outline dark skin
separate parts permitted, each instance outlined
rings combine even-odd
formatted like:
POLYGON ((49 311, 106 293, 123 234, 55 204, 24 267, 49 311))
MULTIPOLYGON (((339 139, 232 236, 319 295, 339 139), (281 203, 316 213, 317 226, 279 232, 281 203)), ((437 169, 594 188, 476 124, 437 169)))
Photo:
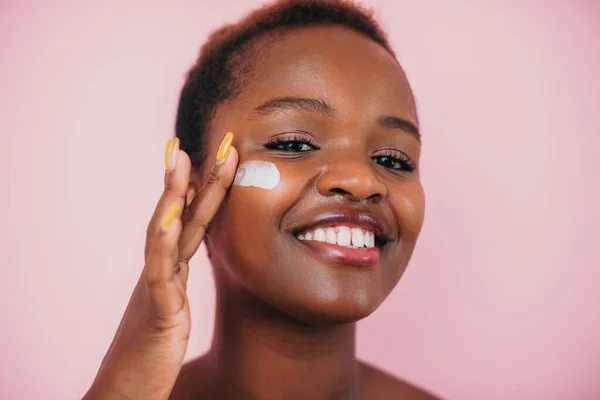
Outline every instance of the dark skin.
POLYGON ((375 42, 345 27, 323 26, 292 30, 270 45, 255 64, 255 70, 239 95, 218 107, 208 135, 208 155, 214 157, 226 132, 235 132, 234 144, 224 162, 192 170, 187 155, 180 151, 175 169, 166 172, 166 188, 149 227, 144 269, 118 331, 95 380, 85 398, 204 399, 436 399, 424 391, 355 359, 355 323, 375 311, 396 285, 411 258, 423 221, 425 199, 419 176, 420 145, 414 100, 405 74, 394 58, 375 42), (320 215, 343 210, 371 213, 384 222, 388 241, 379 244, 380 257, 375 265, 364 267, 340 263, 304 247, 296 237, 300 228, 320 215), (215 329, 212 347, 207 354, 182 366, 190 330, 189 309, 186 295, 188 262, 204 238, 213 264, 217 294, 215 329), (239 165, 250 160, 272 161, 279 168, 281 180, 275 189, 230 186, 239 160, 239 165), (184 218, 177 211, 172 226, 160 228, 159 222, 172 202, 188 207, 184 218))
MULTIPOLYGON (((231 130, 236 134, 235 145, 240 155, 240 163, 249 160, 262 160, 274 162, 280 169, 282 184, 273 190, 233 186, 213 222, 206 239, 215 271, 218 299, 215 336, 211 352, 184 367, 172 398, 334 399, 391 398, 432 398, 407 384, 362 363, 355 363, 355 321, 370 315, 389 294, 403 273, 414 248, 423 221, 424 196, 417 169, 411 172, 389 169, 371 157, 388 153, 384 149, 403 151, 415 165, 419 162, 420 144, 415 134, 399 127, 380 126, 377 119, 382 115, 396 116, 417 125, 417 118, 411 91, 403 71, 391 55, 374 42, 348 29, 337 27, 314 27, 290 32, 283 39, 272 44, 258 65, 252 80, 252 89, 219 108, 212 125, 210 152, 216 152, 220 138, 216 133, 231 130), (341 265, 307 254, 288 231, 319 213, 344 208, 372 211, 389 222, 392 241, 384 251, 381 264, 373 268, 355 268, 341 265), (256 108, 272 98, 307 98, 324 100, 335 110, 327 112, 279 107, 257 113, 256 108), (293 142, 276 149, 263 146, 275 137, 285 140, 304 140, 306 135, 319 149, 293 142), (290 152, 280 148, 306 150, 290 152)), ((198 184, 206 179, 206 170, 195 176, 198 184)))

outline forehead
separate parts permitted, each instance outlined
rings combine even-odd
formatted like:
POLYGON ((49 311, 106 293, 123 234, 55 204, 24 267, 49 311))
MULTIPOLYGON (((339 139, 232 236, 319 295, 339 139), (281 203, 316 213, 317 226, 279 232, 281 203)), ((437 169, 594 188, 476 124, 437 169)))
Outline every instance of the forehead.
POLYGON ((417 121, 411 89, 403 70, 393 56, 377 43, 365 36, 348 28, 335 26, 319 26, 291 30, 273 40, 266 39, 254 44, 258 48, 251 75, 239 95, 235 100, 236 105, 235 109, 241 112, 248 108, 253 108, 267 100, 276 97, 293 96, 326 99, 341 113, 377 113, 382 112, 393 113, 411 121, 416 125, 417 121))

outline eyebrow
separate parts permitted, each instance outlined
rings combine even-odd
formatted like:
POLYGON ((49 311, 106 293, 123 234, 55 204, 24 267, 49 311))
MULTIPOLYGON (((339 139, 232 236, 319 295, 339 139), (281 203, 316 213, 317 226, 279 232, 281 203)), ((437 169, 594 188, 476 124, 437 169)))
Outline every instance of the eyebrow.
MULTIPOLYGON (((335 109, 327 100, 301 97, 275 97, 255 108, 255 111, 263 115, 267 115, 273 112, 282 111, 299 111, 310 112, 328 115, 335 115, 335 109)), ((406 119, 395 116, 387 115, 382 115, 377 120, 378 125, 387 129, 400 130, 413 136, 417 141, 421 142, 421 136, 418 127, 413 123, 406 119)))
POLYGON ((395 116, 383 115, 378 118, 378 124, 384 128, 400 130, 410 134, 421 144, 421 137, 420 132, 417 126, 411 122, 405 119, 395 116))
POLYGON ((286 110, 303 111, 332 115, 334 111, 333 107, 324 99, 317 99, 297 97, 277 97, 267 101, 254 109, 261 114, 268 114, 275 111, 282 111, 286 110))

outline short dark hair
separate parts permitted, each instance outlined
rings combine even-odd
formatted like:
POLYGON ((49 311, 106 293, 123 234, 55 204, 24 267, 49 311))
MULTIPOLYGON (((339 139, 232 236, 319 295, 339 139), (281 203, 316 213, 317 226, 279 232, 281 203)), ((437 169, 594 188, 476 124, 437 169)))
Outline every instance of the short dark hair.
POLYGON ((200 167, 206 157, 205 134, 218 106, 227 100, 235 97, 241 91, 244 81, 250 74, 257 58, 250 47, 255 41, 268 35, 276 36, 292 29, 318 25, 340 25, 361 33, 379 44, 395 58, 395 54, 388 43, 386 35, 375 20, 372 12, 346 0, 281 0, 256 10, 237 23, 225 26, 212 33, 206 43, 202 46, 198 59, 189 71, 180 95, 176 121, 176 135, 180 140, 180 148, 189 154, 193 167, 200 167))

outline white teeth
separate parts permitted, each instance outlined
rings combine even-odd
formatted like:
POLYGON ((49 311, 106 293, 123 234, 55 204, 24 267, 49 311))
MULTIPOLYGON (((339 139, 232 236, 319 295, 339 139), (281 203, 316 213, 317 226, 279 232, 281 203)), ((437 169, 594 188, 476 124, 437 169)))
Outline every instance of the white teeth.
POLYGON ((353 228, 352 231, 352 245, 359 248, 364 246, 365 244, 365 239, 364 235, 363 230, 357 228, 353 228))
POLYGON ((345 227, 341 227, 338 232, 337 235, 337 244, 341 246, 350 246, 351 242, 351 231, 349 228, 345 227))
POLYGON ((309 240, 329 243, 351 248, 361 248, 365 247, 370 248, 375 247, 375 234, 367 230, 356 228, 351 228, 344 226, 339 226, 337 227, 318 228, 313 231, 308 231, 298 235, 297 238, 300 240, 309 240))
POLYGON ((325 242, 325 238, 326 238, 324 229, 319 228, 314 231, 314 235, 313 240, 323 242, 325 242))
POLYGON ((327 228, 325 231, 325 241, 328 243, 332 244, 336 244, 337 240, 337 237, 336 232, 334 228, 327 228))
POLYGON ((375 245, 375 237, 373 233, 368 231, 366 232, 365 233, 365 246, 368 247, 374 247, 375 245))

